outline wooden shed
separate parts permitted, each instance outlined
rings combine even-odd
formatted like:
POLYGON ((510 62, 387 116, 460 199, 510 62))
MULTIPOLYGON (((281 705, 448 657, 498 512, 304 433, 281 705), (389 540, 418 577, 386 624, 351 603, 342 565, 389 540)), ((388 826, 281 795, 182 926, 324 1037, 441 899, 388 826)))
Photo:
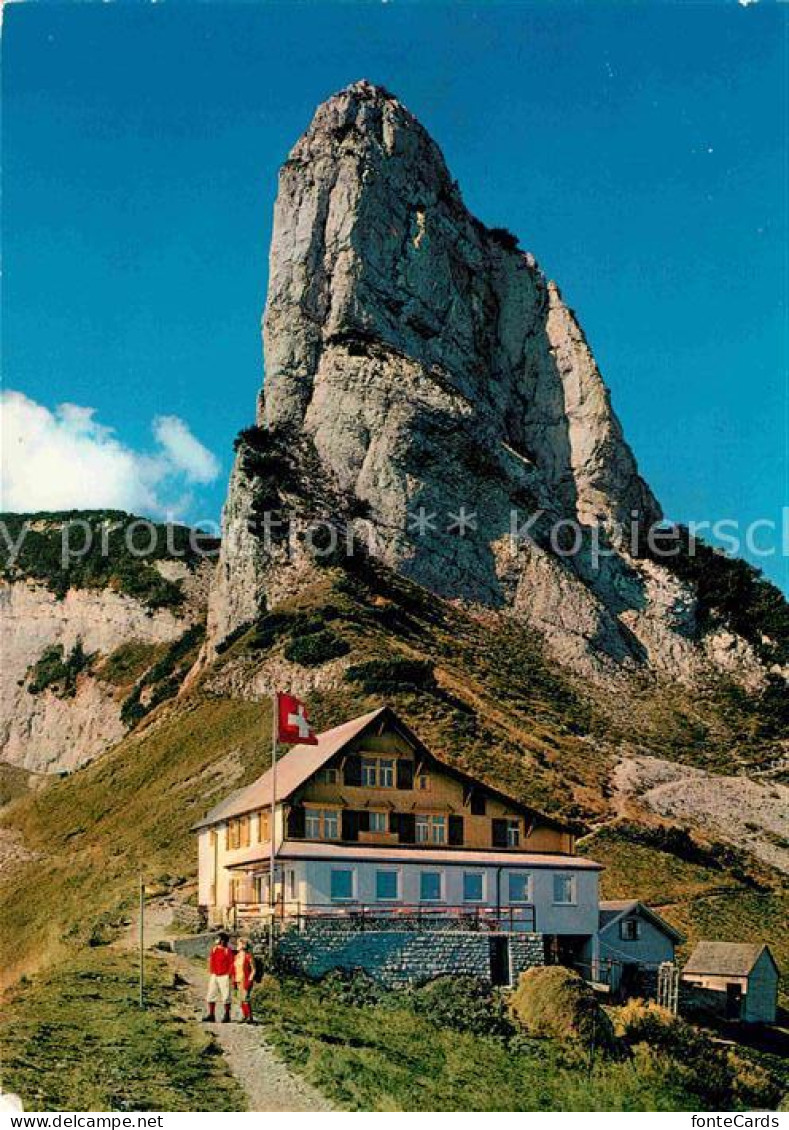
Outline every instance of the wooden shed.
POLYGON ((727 1019, 750 1022, 774 1023, 776 1018, 779 970, 767 944, 700 941, 696 946, 683 970, 682 980, 705 991, 710 1000, 727 1019))

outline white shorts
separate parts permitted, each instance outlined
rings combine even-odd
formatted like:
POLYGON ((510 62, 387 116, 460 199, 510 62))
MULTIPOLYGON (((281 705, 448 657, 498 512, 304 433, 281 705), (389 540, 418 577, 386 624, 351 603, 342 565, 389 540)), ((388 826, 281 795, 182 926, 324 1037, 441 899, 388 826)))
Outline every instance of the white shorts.
POLYGON ((230 974, 222 975, 211 974, 210 977, 206 999, 208 1003, 219 1001, 226 1004, 230 998, 230 974))

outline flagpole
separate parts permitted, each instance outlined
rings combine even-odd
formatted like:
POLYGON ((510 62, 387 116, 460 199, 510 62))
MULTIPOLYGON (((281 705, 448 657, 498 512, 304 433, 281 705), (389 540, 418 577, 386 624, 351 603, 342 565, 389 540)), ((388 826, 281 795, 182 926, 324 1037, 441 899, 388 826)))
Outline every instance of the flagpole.
POLYGON ((278 724, 278 707, 277 694, 275 691, 272 695, 272 753, 271 776, 271 803, 269 827, 270 845, 269 903, 270 909, 269 952, 273 956, 274 945, 275 882, 275 843, 276 795, 276 775, 278 724))

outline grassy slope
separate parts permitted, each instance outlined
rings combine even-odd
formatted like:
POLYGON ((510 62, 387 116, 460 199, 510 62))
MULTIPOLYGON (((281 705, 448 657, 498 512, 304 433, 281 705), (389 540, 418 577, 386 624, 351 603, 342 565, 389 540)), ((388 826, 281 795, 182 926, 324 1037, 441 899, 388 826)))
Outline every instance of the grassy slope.
POLYGON ((188 828, 211 804, 243 779, 251 779, 262 770, 268 746, 263 708, 255 704, 194 697, 129 738, 97 762, 10 807, 6 820, 22 833, 26 846, 39 857, 12 871, 1 887, 5 910, 0 919, 0 947, 8 952, 10 939, 19 929, 26 938, 26 952, 36 964, 62 956, 108 924, 120 922, 133 903, 138 871, 142 869, 147 879, 168 887, 195 875, 195 840, 188 828))
POLYGON ((366 1111, 537 1111, 699 1110, 703 1100, 685 1090, 675 1071, 648 1059, 615 1063, 597 1056, 589 1073, 585 1051, 572 1052, 550 1041, 522 1041, 519 1046, 490 1037, 439 1027, 405 1007, 358 1006, 333 1000, 318 987, 292 980, 263 986, 258 994, 258 1012, 265 1017, 266 1033, 282 1056, 343 1109, 366 1111))
POLYGON ((130 953, 104 948, 81 953, 77 962, 70 962, 20 985, 4 1002, 4 1023, 0 1031, 0 1059, 3 1065, 2 1087, 23 1095, 28 1110, 116 1110, 231 1111, 244 1109, 244 1095, 228 1071, 211 1035, 196 1028, 163 962, 150 957, 147 970, 146 1010, 140 1011, 137 998, 137 973, 130 953))

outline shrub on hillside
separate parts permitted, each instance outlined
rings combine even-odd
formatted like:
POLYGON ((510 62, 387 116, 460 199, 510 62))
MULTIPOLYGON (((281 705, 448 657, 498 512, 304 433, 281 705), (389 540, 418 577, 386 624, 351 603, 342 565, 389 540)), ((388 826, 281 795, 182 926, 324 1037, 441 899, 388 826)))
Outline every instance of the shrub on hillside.
POLYGON ((732 1109, 740 1103, 750 1106, 774 1107, 780 1098, 778 1087, 768 1074, 757 1066, 716 1046, 706 1034, 677 1016, 651 1002, 631 1001, 615 1013, 615 1029, 627 1046, 647 1045, 654 1051, 674 1061, 685 1087, 711 1103, 715 1109, 732 1109))
POLYGON ((475 1034, 507 1038, 514 1034, 514 1027, 508 1016, 502 997, 485 982, 470 976, 448 976, 437 978, 411 991, 405 1000, 414 1013, 424 1017, 437 1026, 475 1034))
POLYGON ((378 1005, 386 995, 387 991, 364 970, 346 970, 336 969, 327 973, 320 981, 320 994, 346 1006, 358 1008, 378 1005))
POLYGON ((78 675, 90 665, 90 658, 85 652, 81 641, 79 638, 67 656, 62 645, 54 645, 46 648, 32 669, 31 678, 27 688, 30 694, 37 694, 48 688, 63 697, 71 697, 75 694, 78 675))
POLYGON ((291 661, 307 667, 317 666, 331 659, 347 654, 350 650, 349 644, 343 639, 331 630, 326 629, 310 634, 296 637, 291 640, 284 650, 284 657, 291 661))
POLYGON ((349 667, 346 672, 346 679, 351 682, 358 683, 366 693, 374 694, 410 690, 419 691, 436 687, 433 664, 426 660, 413 660, 396 657, 384 660, 373 660, 349 667))
POLYGON ((598 1004, 593 991, 576 972, 560 966, 535 967, 522 974, 510 999, 510 1010, 516 1021, 532 1036, 547 1037, 563 1041, 579 1041, 599 1047, 613 1048, 615 1040, 611 1022, 598 1004))

